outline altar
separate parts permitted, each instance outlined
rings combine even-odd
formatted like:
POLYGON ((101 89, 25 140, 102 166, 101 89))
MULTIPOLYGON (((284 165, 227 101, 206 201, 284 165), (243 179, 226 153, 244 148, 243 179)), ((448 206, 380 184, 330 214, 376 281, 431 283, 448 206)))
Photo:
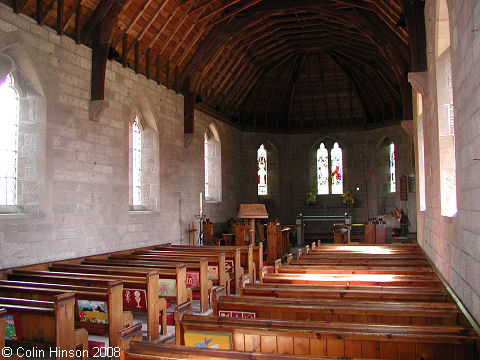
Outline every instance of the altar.
POLYGON ((299 214, 296 219, 297 235, 297 246, 300 247, 304 246, 305 231, 305 227, 307 222, 332 222, 332 233, 333 231, 333 227, 335 223, 341 222, 346 225, 348 242, 352 241, 351 240, 351 233, 352 215, 305 215, 299 214))

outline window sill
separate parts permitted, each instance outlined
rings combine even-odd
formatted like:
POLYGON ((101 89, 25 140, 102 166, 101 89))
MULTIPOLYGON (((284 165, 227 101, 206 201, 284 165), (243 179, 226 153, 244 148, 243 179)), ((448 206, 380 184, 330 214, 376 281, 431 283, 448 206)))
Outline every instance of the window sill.
POLYGON ((0 221, 3 220, 27 219, 31 220, 32 219, 37 219, 44 218, 44 217, 43 213, 0 213, 0 221))
POLYGON ((157 210, 129 210, 129 214, 158 214, 161 213, 157 210))
POLYGON ((205 203, 208 204, 218 204, 222 203, 222 200, 205 200, 205 203))

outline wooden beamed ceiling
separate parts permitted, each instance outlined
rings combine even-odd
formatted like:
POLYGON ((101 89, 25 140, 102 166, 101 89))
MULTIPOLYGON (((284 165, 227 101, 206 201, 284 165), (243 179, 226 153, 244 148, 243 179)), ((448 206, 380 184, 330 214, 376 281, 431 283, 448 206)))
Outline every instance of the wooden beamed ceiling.
POLYGON ((193 129, 193 102, 214 111, 227 121, 247 130, 292 131, 327 130, 381 126, 412 118, 411 91, 407 78, 408 71, 424 71, 426 67, 423 1, 419 0, 47 0, 1 0, 18 13, 24 13, 43 25, 53 27, 59 35, 66 35, 92 48, 92 100, 102 100, 106 58, 117 61, 139 73, 185 95, 186 106, 186 129, 193 129))

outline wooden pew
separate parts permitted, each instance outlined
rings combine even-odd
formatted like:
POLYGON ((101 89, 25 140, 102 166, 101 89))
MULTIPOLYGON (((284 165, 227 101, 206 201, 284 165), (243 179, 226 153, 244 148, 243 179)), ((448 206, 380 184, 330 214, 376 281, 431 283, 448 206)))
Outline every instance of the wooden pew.
POLYGON ((339 265, 335 266, 317 265, 314 264, 310 265, 297 264, 281 265, 278 259, 275 263, 275 273, 288 273, 321 274, 388 274, 411 275, 420 275, 436 277, 434 271, 429 267, 386 267, 364 266, 357 266, 353 265, 351 266, 339 265))
POLYGON ((265 283, 263 284, 253 283, 243 285, 241 291, 241 295, 254 296, 269 296, 277 298, 327 299, 346 299, 376 301, 396 301, 400 302, 411 301, 440 302, 454 302, 447 290, 443 288, 421 287, 378 286, 330 285, 299 284, 265 283))
POLYGON ((52 264, 49 269, 52 271, 59 271, 81 273, 112 275, 118 275, 135 276, 135 274, 141 273, 146 275, 149 271, 159 273, 159 284, 161 284, 163 279, 171 279, 175 281, 175 288, 174 295, 170 295, 159 288, 159 297, 164 298, 170 301, 174 301, 178 305, 184 304, 186 302, 191 300, 191 290, 186 288, 186 266, 182 265, 176 264, 174 268, 156 269, 114 266, 102 265, 74 264, 52 264))
POLYGON ((5 335, 6 317, 7 313, 6 309, 0 308, 0 360, 2 360, 4 359, 2 350, 5 346, 5 335))
POLYGON ((208 280, 207 276, 208 268, 208 259, 204 258, 196 259, 192 259, 187 262, 172 258, 159 261, 147 260, 128 259, 128 257, 125 258, 121 257, 109 258, 100 258, 96 257, 92 258, 88 258, 83 261, 84 264, 95 265, 117 266, 139 268, 157 269, 174 268, 178 265, 185 265, 187 269, 187 287, 192 287, 193 290, 197 289, 188 284, 189 271, 195 272, 199 274, 199 284, 198 289, 200 292, 200 304, 201 312, 206 312, 209 307, 209 294, 212 288, 212 282, 208 280))
POLYGON ((230 350, 223 350, 195 347, 188 347, 176 345, 140 342, 132 342, 129 349, 125 353, 124 360, 192 360, 207 360, 211 359, 222 360, 231 360, 231 359, 246 360, 304 360, 308 359, 313 360, 334 360, 329 357, 318 357, 294 355, 263 354, 259 353, 230 350))
POLYGON ((255 279, 254 273, 258 273, 259 268, 263 265, 263 244, 259 242, 257 246, 250 245, 246 246, 199 246, 177 245, 173 245, 169 244, 165 245, 154 246, 153 249, 160 250, 166 250, 170 249, 180 251, 188 251, 203 252, 205 251, 224 252, 228 255, 227 259, 234 261, 238 256, 236 252, 238 248, 240 251, 240 266, 246 268, 252 283, 255 279))
POLYGON ((383 249, 393 251, 405 251, 422 253, 418 245, 416 244, 397 244, 369 245, 361 243, 349 243, 348 245, 330 244, 323 244, 319 243, 317 246, 314 242, 312 245, 312 250, 324 252, 327 251, 339 252, 337 251, 368 251, 370 248, 373 251, 378 251, 383 249))
POLYGON ((0 294, 4 297, 9 297, 29 299, 37 301, 42 300, 50 301, 54 295, 61 294, 67 291, 73 293, 75 297, 75 323, 78 327, 90 329, 103 329, 108 332, 109 344, 112 346, 120 346, 121 340, 119 334, 122 329, 133 326, 133 318, 130 312, 123 313, 122 292, 123 286, 121 281, 113 281, 106 284, 101 284, 97 287, 83 286, 79 284, 69 285, 60 285, 49 283, 41 283, 33 281, 24 281, 0 280, 0 294), (97 323, 79 317, 80 312, 79 309, 81 301, 93 301, 101 304, 105 304, 108 319, 106 324, 102 322, 97 323))
POLYGON ((287 254, 287 264, 319 265, 331 266, 342 265, 349 266, 353 265, 364 266, 384 266, 421 267, 431 266, 426 259, 403 259, 367 258, 358 258, 336 257, 332 258, 324 257, 320 258, 297 255, 297 259, 294 260, 292 254, 287 254))
POLYGON ((329 285, 366 285, 389 286, 402 286, 425 287, 443 287, 440 280, 431 276, 413 275, 368 274, 282 274, 266 273, 266 271, 261 271, 260 283, 275 283, 306 284, 329 285))
MULTIPOLYGON (((131 254, 127 255, 128 258, 136 259, 159 260, 157 259, 163 260, 162 256, 174 257, 174 258, 188 261, 190 257, 201 258, 206 258, 208 261, 208 280, 212 281, 214 285, 224 286, 228 289, 229 274, 227 271, 226 260, 227 258, 225 252, 191 251, 180 249, 167 248, 166 250, 138 249, 134 250, 131 254), (212 270, 212 266, 217 268, 217 272, 212 270)), ((115 258, 114 254, 111 258, 115 258)))
POLYGON ((80 352, 82 359, 88 359, 88 343, 86 330, 80 329, 75 331, 74 324, 74 307, 75 301, 73 293, 62 293, 51 296, 51 301, 33 302, 22 299, 0 299, 0 308, 6 309, 7 315, 13 315, 16 329, 18 323, 18 335, 21 330, 21 339, 5 339, 5 325, 2 326, 3 332, 2 340, 6 346, 14 348, 18 346, 29 347, 36 347, 36 355, 43 357, 48 357, 54 354, 56 359, 63 360, 72 359, 76 352, 78 343, 82 345, 80 352))
POLYGON ((244 296, 239 297, 229 296, 219 296, 214 302, 213 315, 230 317, 232 313, 242 314, 260 319, 292 320, 305 321, 349 322, 357 323, 397 325, 458 325, 470 327, 468 321, 454 303, 431 302, 400 302, 378 301, 354 300, 301 299, 244 296))
POLYGON ((180 335, 177 344, 181 345, 185 344, 185 332, 190 331, 220 331, 232 334, 233 349, 240 351, 251 351, 278 354, 291 354, 348 358, 353 357, 406 360, 413 359, 456 359, 473 360, 475 355, 475 343, 479 338, 472 330, 459 326, 410 326, 371 325, 348 323, 313 322, 251 319, 243 318, 222 318, 214 316, 185 315, 181 320, 179 326, 180 335))
MULTIPOLYGON (((166 301, 158 296, 158 273, 154 272, 140 273, 133 273, 129 275, 113 275, 93 274, 69 272, 14 269, 8 276, 11 280, 40 282, 58 284, 65 284, 79 286, 83 286, 104 287, 105 281, 122 281, 123 285, 119 288, 115 290, 118 294, 118 300, 116 299, 117 308, 115 312, 119 311, 123 313, 123 307, 130 311, 147 313, 147 337, 152 340, 159 338, 159 314, 162 314, 162 332, 166 334, 166 301), (139 292, 139 297, 145 299, 137 304, 134 298, 135 291, 139 292), (130 302, 123 300, 125 296, 130 296, 130 302)), ((115 329, 112 333, 116 334, 119 329, 115 329)), ((115 342, 121 341, 117 338, 115 342)))

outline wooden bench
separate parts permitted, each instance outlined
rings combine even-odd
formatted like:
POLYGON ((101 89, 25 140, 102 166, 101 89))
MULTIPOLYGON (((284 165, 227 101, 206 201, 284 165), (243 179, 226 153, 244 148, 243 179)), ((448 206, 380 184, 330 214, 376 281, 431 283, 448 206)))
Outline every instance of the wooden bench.
POLYGON ((7 316, 7 312, 6 309, 0 308, 0 359, 3 360, 3 353, 2 351, 5 346, 5 329, 7 316))
POLYGON ((280 354, 288 354, 314 356, 328 356, 345 358, 358 357, 366 358, 407 360, 414 359, 452 359, 473 360, 475 355, 475 344, 479 337, 471 330, 460 326, 434 326, 408 325, 404 326, 376 325, 365 326, 365 324, 271 320, 240 318, 224 318, 212 316, 183 315, 179 325, 179 335, 177 344, 184 345, 186 331, 219 331, 231 334, 233 350, 280 354))
POLYGON ((177 265, 186 265, 187 286, 193 290, 199 290, 200 294, 200 306, 201 312, 206 312, 209 308, 209 294, 212 290, 212 282, 208 280, 207 276, 208 272, 208 259, 204 258, 196 259, 192 259, 189 261, 183 261, 173 258, 155 261, 156 260, 141 260, 118 257, 114 258, 104 258, 94 257, 84 259, 84 264, 94 265, 117 266, 148 269, 157 269, 176 268, 177 265), (199 282, 198 286, 194 287, 188 282, 193 280, 189 276, 189 272, 196 274, 198 274, 199 282))
MULTIPOLYGON (((124 308, 130 311, 145 313, 147 314, 147 338, 153 340, 159 338, 159 313, 162 317, 162 332, 166 334, 166 301, 158 296, 158 273, 154 272, 138 273, 131 273, 127 275, 77 273, 73 271, 67 272, 18 269, 13 269, 8 278, 12 280, 27 281, 80 286, 104 287, 108 282, 115 281, 119 282, 121 286, 117 288, 106 288, 108 293, 115 289, 115 301, 108 304, 115 304, 115 313, 119 312, 122 313, 124 308), (140 298, 138 304, 135 298, 140 298), (138 292, 138 296, 135 296, 135 292, 138 292)), ((111 334, 115 334, 123 327, 119 327, 109 332, 111 334)), ((119 342, 118 337, 114 342, 119 342)))
POLYGON ((312 257, 297 255, 297 259, 293 260, 293 254, 287 254, 287 264, 319 265, 331 266, 342 265, 349 266, 353 265, 360 266, 385 266, 418 267, 426 267, 430 265, 426 259, 412 259, 376 258, 368 257, 370 258, 351 258, 339 256, 337 257, 312 257))
MULTIPOLYGON (((142 249, 138 249, 126 256, 129 258, 143 260, 141 259, 152 260, 164 260, 163 256, 172 257, 176 260, 183 260, 188 261, 193 259, 190 258, 206 258, 208 261, 208 278, 214 285, 227 287, 229 294, 229 275, 233 272, 234 268, 227 272, 226 255, 224 252, 197 252, 185 250, 176 250, 172 249, 163 251, 159 250, 142 249)), ((112 255, 112 258, 116 258, 116 255, 112 255)))
POLYGON ((401 286, 424 287, 444 287, 439 279, 431 276, 413 275, 368 274, 284 274, 266 273, 266 270, 261 272, 260 283, 308 284, 327 285, 366 285, 389 286, 401 286))
POLYGON ((184 359, 207 360, 211 359, 222 360, 229 360, 233 359, 244 360, 304 360, 308 359, 313 360, 334 360, 329 357, 319 357, 292 355, 265 354, 250 352, 243 352, 232 350, 223 350, 195 347, 188 347, 176 345, 140 342, 131 342, 130 347, 125 353, 124 360, 169 360, 184 359))
POLYGON ((254 281, 254 272, 258 273, 259 268, 263 265, 263 243, 259 243, 255 246, 251 245, 245 246, 193 246, 183 245, 167 244, 154 246, 154 249, 161 250, 173 249, 181 251, 187 250, 188 251, 217 251, 229 253, 232 252, 236 253, 236 249, 239 249, 241 254, 240 261, 240 266, 246 268, 252 282, 254 281))
POLYGON ((365 266, 361 266, 350 265, 352 266, 342 265, 333 266, 310 264, 308 265, 292 263, 285 265, 281 265, 279 258, 275 263, 274 268, 275 273, 289 273, 322 274, 387 274, 410 275, 419 275, 437 277, 431 267, 402 267, 398 266, 396 267, 365 266))
POLYGON ((289 240, 289 229, 282 230, 282 227, 278 220, 269 221, 267 225, 267 259, 269 264, 273 264, 274 261, 278 258, 280 258, 289 253, 290 249, 289 240))
POLYGON ((178 305, 184 304, 186 302, 191 300, 191 290, 186 288, 186 266, 177 264, 174 268, 156 269, 114 266, 102 265, 74 264, 52 264, 50 270, 55 271, 59 271, 111 275, 119 275, 134 276, 139 273, 145 274, 151 271, 159 274, 159 297, 164 298, 170 301, 174 301, 178 305), (164 280, 173 280, 175 283, 175 287, 174 291, 163 290, 160 288, 162 285, 164 280))
POLYGON ((51 296, 49 301, 30 301, 20 298, 0 298, 0 307, 6 310, 7 315, 12 316, 17 339, 9 338, 5 339, 5 318, 4 316, 2 322, 2 347, 7 346, 13 348, 20 346, 29 348, 34 347, 38 356, 43 357, 48 357, 53 354, 56 359, 66 360, 72 358, 77 352, 77 345, 81 345, 80 350, 82 359, 88 359, 88 347, 87 332, 83 329, 75 330, 74 323, 74 307, 75 301, 73 293, 62 293, 51 296))
POLYGON ((245 284, 241 290, 241 295, 254 296, 269 296, 279 298, 327 299, 346 299, 359 300, 382 301, 414 301, 437 302, 454 302, 446 289, 442 288, 423 287, 393 286, 358 286, 299 284, 266 283, 262 284, 256 283, 254 284, 245 284))
MULTIPOLYGON (((122 295, 123 286, 121 281, 113 281, 106 284, 101 284, 97 287, 82 286, 79 284, 65 285, 60 285, 49 283, 42 283, 31 281, 0 280, 0 296, 27 299, 37 301, 41 300, 50 301, 54 295, 65 293, 67 291, 73 293, 75 297, 75 322, 76 326, 92 331, 103 331, 108 334, 109 342, 109 346, 120 346, 121 341, 120 332, 125 328, 129 328, 133 326, 133 318, 130 312, 123 312, 122 295), (82 310, 81 309, 87 306, 95 306, 95 309, 103 308, 106 319, 100 318, 93 318, 89 315, 81 316, 82 310)), ((91 310, 93 315, 94 310, 91 310)))
POLYGON ((471 327, 455 303, 431 302, 402 302, 374 301, 345 299, 341 300, 335 299, 320 299, 278 298, 254 296, 219 296, 214 302, 213 315, 230 317, 234 314, 262 319, 340 322, 349 322, 371 324, 410 325, 460 325, 466 327, 471 327))

